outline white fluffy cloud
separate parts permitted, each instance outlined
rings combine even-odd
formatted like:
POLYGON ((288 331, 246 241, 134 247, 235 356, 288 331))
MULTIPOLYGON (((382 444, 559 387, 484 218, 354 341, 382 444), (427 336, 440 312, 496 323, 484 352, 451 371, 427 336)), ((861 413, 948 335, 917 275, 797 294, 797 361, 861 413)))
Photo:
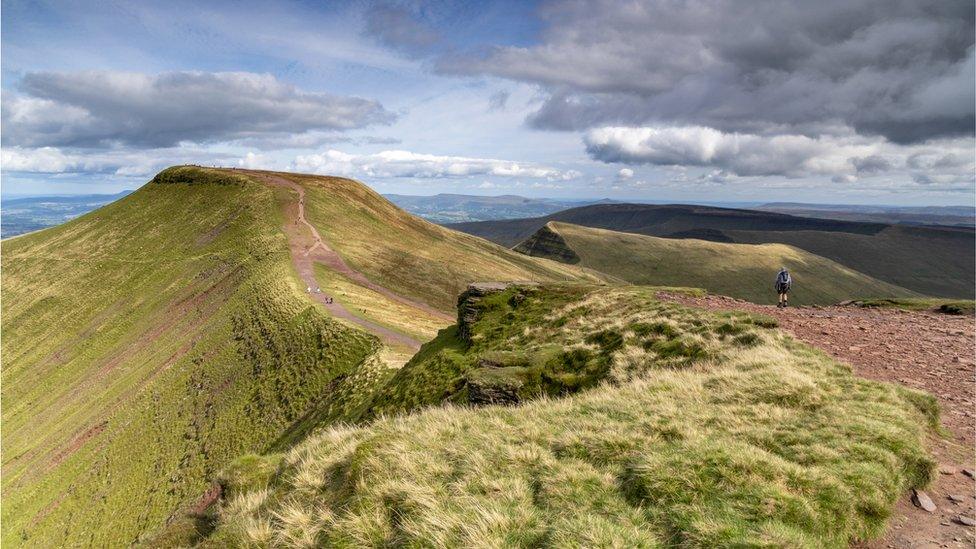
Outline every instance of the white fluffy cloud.
POLYGON ((896 170, 903 171, 924 170, 930 177, 934 174, 970 181, 974 168, 974 155, 970 139, 943 140, 923 145, 903 146, 856 136, 824 136, 813 138, 801 135, 779 135, 769 136, 722 132, 712 128, 692 126, 688 127, 604 127, 591 130, 584 135, 585 148, 592 158, 608 163, 645 164, 664 166, 689 166, 713 168, 738 176, 771 176, 802 177, 811 175, 832 176, 836 182, 845 182, 857 177, 877 176, 896 170))
POLYGON ((478 176, 490 176, 518 178, 545 179, 551 181, 576 179, 581 176, 580 172, 573 170, 559 170, 549 167, 503 160, 422 154, 399 150, 384 151, 374 154, 354 155, 335 150, 329 150, 323 153, 297 156, 291 168, 296 171, 349 176, 434 178, 478 176))
POLYGON ((247 138, 283 136, 317 130, 340 131, 393 122, 394 116, 377 102, 359 98, 304 91, 278 80, 273 75, 242 72, 174 72, 151 75, 139 73, 103 71, 67 72, 35 72, 26 74, 19 85, 22 95, 6 96, 2 106, 3 142, 5 146, 40 147, 46 146, 102 148, 120 145, 145 148, 168 147, 183 142, 211 142, 247 138))
POLYGON ((82 173, 97 173, 136 177, 149 176, 170 165, 183 164, 221 164, 228 165, 232 162, 229 155, 185 148, 170 148, 139 151, 132 150, 90 151, 83 152, 67 151, 53 147, 30 148, 12 147, 3 147, 0 151, 0 171, 9 172, 55 174, 82 173))

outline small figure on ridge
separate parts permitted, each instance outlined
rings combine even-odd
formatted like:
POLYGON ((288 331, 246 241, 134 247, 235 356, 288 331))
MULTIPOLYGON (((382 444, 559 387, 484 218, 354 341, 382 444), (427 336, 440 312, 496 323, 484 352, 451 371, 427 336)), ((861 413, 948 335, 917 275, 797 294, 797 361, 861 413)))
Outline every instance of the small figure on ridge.
POLYGON ((775 285, 775 289, 778 295, 778 302, 777 307, 787 307, 788 301, 788 292, 790 291, 792 283, 792 278, 785 266, 783 266, 776 277, 775 285))

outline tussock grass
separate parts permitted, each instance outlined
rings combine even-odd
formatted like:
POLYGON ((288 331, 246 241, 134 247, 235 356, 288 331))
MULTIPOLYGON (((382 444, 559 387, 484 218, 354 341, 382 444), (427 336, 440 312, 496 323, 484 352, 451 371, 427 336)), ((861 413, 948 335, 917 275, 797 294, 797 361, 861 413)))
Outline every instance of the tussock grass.
MULTIPOLYGON (((599 289, 565 286, 511 290, 487 297, 470 343, 451 338, 448 329, 403 370, 427 384, 472 357, 517 361, 524 366, 482 365, 475 370, 531 369, 535 359, 578 350, 607 357, 606 368, 589 384, 571 391, 539 392, 518 406, 459 407, 448 403, 397 416, 384 416, 363 427, 331 426, 284 453, 267 457, 279 461, 274 478, 231 490, 238 495, 222 507, 217 528, 202 545, 436 546, 443 547, 554 546, 662 547, 689 546, 838 547, 880 534, 900 492, 929 483, 935 465, 921 444, 927 429, 938 422, 933 397, 899 387, 855 378, 849 368, 742 313, 712 314, 654 300, 654 289, 599 289), (678 341, 702 351, 661 352, 647 341, 678 341), (755 336, 745 345, 736 338, 755 336), (529 292, 513 301, 513 292, 529 292)), ((417 410, 417 400, 401 401, 404 410, 417 410)))

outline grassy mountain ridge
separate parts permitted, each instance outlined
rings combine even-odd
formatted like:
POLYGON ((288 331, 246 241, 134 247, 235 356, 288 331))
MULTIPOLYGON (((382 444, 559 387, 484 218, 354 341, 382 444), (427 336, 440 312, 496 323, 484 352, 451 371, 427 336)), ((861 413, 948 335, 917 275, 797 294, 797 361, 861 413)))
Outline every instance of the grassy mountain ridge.
POLYGON ((585 227, 558 222, 549 222, 530 237, 515 247, 516 251, 538 257, 546 257, 591 268, 638 285, 679 285, 704 288, 710 292, 762 303, 777 300, 772 288, 772 280, 781 265, 787 266, 796 281, 790 300, 795 304, 832 304, 845 300, 870 296, 910 297, 917 294, 848 269, 832 261, 790 246, 781 244, 732 244, 693 239, 671 239, 585 227))
MULTIPOLYGON (((163 171, 138 191, 64 225, 3 241, 3 465, 3 545, 36 547, 127 545, 154 532, 179 508, 194 507, 220 469, 235 456, 289 445, 321 422, 347 421, 360 416, 362 387, 383 384, 393 371, 379 340, 313 304, 290 261, 284 214, 297 198, 292 190, 265 185, 245 172, 179 166, 163 171)), ((356 181, 285 174, 307 186, 310 220, 371 277, 422 301, 449 309, 448 295, 480 272, 502 279, 598 279, 575 268, 522 256, 490 243, 412 218, 356 181)), ((350 297, 360 292, 350 280, 340 281, 350 297)), ((432 333, 429 318, 412 333, 432 333)))
POLYGON ((574 208, 539 218, 452 224, 447 226, 511 247, 526 239, 551 220, 590 227, 662 237, 681 237, 689 235, 727 242, 753 244, 778 243, 790 245, 829 259, 874 278, 926 295, 972 299, 976 290, 976 234, 972 228, 905 226, 799 217, 773 212, 679 205, 610 204, 574 208))
POLYGON ((324 546, 737 546, 838 547, 880 534, 900 491, 929 482, 935 465, 922 449, 923 432, 938 421, 934 398, 911 390, 853 377, 849 368, 775 330, 767 320, 740 313, 714 314, 657 301, 654 287, 600 288, 576 286, 512 286, 461 299, 461 321, 429 344, 389 384, 387 411, 397 414, 359 427, 335 426, 316 433, 285 453, 243 457, 224 473, 225 494, 214 531, 201 538, 180 540, 206 547, 265 545, 285 547, 324 546), (520 406, 436 407, 401 415, 436 402, 468 402, 487 378, 495 388, 519 398, 520 406))
POLYGON ((56 545, 108 546, 129 543, 161 524, 176 506, 189 504, 203 493, 216 470, 240 452, 263 449, 269 440, 301 416, 327 385, 378 351, 376 339, 328 319, 305 302, 290 270, 279 225, 276 193, 247 180, 209 172, 168 171, 125 199, 61 226, 4 242, 3 361, 4 544, 48 547, 56 545))

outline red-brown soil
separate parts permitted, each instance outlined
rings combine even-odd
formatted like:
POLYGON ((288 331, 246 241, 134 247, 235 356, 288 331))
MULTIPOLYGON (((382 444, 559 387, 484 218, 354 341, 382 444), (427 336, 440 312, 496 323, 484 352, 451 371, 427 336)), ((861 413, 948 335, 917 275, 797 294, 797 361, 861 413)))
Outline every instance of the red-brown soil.
POLYGON ((823 350, 837 359, 852 365, 856 374, 866 378, 901 384, 926 391, 938 398, 946 436, 930 436, 929 447, 940 464, 940 471, 932 485, 925 490, 938 508, 931 514, 912 504, 910 494, 905 494, 899 502, 884 538, 857 545, 869 548, 975 547, 976 533, 975 527, 959 524, 959 517, 973 518, 976 499, 976 481, 962 470, 975 470, 976 398, 976 324, 973 316, 958 316, 927 312, 910 312, 892 309, 873 309, 850 306, 780 308, 746 302, 720 296, 693 297, 661 293, 662 298, 692 306, 720 310, 745 310, 775 317, 783 328, 799 339, 823 350))

